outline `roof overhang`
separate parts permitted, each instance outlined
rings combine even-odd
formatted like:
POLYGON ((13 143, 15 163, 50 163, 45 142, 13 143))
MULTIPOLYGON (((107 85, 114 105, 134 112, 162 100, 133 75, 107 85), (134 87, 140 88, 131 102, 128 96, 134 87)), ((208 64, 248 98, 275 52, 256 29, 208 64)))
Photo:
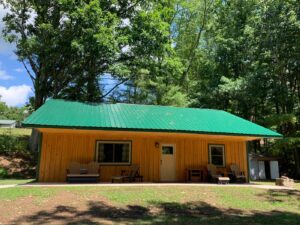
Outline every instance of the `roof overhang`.
POLYGON ((111 128, 89 127, 70 127, 60 126, 62 127, 54 126, 41 126, 43 125, 35 126, 31 126, 27 124, 23 127, 32 128, 37 128, 40 132, 55 133, 91 133, 107 131, 116 132, 129 133, 127 132, 138 134, 157 135, 157 134, 170 136, 187 135, 195 137, 211 138, 212 137, 216 138, 229 139, 233 139, 231 138, 248 141, 257 140, 264 138, 278 139, 283 137, 271 136, 264 136, 248 134, 227 133, 205 132, 197 132, 177 130, 168 130, 146 129, 133 129, 111 128))
POLYGON ((280 138, 283 136, 278 133, 225 111, 212 109, 184 108, 167 106, 128 104, 121 103, 113 104, 95 104, 54 99, 48 101, 42 106, 23 121, 23 127, 44 128, 69 129, 114 131, 151 132, 196 134, 232 136, 251 137, 252 139, 269 138, 280 138))

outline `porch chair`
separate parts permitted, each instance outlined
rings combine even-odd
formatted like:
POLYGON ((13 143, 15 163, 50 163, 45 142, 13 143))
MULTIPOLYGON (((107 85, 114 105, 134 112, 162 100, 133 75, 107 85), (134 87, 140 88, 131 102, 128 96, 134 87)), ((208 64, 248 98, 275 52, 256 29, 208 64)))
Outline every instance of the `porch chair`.
POLYGON ((208 181, 210 182, 214 182, 218 183, 219 182, 219 178, 223 176, 219 174, 217 174, 217 170, 216 166, 212 164, 208 164, 207 166, 208 174, 208 181))
POLYGON ((231 163, 230 168, 232 174, 233 182, 238 182, 242 183, 246 182, 246 177, 243 171, 240 171, 239 166, 236 164, 232 164, 231 163))
POLYGON ((112 183, 116 182, 114 181, 125 182, 123 181, 134 182, 138 178, 141 183, 143 180, 143 178, 139 173, 140 166, 136 164, 133 164, 130 168, 129 170, 122 170, 121 172, 121 176, 113 176, 112 179, 112 183))
POLYGON ((70 164, 69 169, 67 169, 67 173, 66 178, 67 182, 99 182, 100 178, 100 169, 99 165, 95 162, 91 162, 87 164, 83 164, 78 162, 72 161, 70 164))

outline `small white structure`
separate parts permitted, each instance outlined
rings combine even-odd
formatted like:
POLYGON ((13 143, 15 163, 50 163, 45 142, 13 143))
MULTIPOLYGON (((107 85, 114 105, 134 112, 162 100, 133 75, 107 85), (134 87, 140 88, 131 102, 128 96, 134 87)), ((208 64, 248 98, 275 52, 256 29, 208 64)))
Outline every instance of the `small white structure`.
POLYGON ((17 124, 17 121, 15 120, 0 120, 0 128, 15 128, 17 124))
POLYGON ((268 157, 260 155, 254 154, 249 154, 249 159, 250 175, 250 179, 255 180, 266 180, 279 178, 279 169, 278 158, 274 157, 268 157))

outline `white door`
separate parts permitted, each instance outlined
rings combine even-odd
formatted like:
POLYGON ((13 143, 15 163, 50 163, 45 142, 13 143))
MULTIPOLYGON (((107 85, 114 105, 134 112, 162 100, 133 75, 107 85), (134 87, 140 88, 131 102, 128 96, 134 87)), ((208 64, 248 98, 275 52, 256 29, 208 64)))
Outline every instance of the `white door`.
POLYGON ((163 144, 161 147, 161 156, 160 175, 160 181, 167 182, 177 181, 176 180, 176 170, 175 151, 175 145, 163 144))
POLYGON ((270 161, 270 167, 271 179, 274 179, 279 178, 279 170, 278 161, 270 161))
POLYGON ((265 165, 264 161, 258 161, 259 173, 259 179, 263 179, 262 180, 266 179, 265 169, 265 165))

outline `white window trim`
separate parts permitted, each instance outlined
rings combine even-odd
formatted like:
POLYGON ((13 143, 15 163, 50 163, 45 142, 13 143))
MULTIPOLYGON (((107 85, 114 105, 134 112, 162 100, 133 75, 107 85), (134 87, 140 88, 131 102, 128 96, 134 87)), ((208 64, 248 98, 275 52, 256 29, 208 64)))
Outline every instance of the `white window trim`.
POLYGON ((223 164, 221 165, 216 165, 214 166, 221 167, 225 167, 226 162, 225 161, 225 145, 221 144, 209 144, 209 163, 212 164, 212 158, 211 151, 211 147, 221 147, 223 152, 222 156, 223 158, 223 164))
POLYGON ((115 141, 113 140, 109 141, 105 141, 97 140, 96 143, 96 162, 100 165, 131 165, 132 146, 132 142, 130 141, 115 141), (99 144, 129 144, 129 162, 98 162, 99 146, 99 144))

